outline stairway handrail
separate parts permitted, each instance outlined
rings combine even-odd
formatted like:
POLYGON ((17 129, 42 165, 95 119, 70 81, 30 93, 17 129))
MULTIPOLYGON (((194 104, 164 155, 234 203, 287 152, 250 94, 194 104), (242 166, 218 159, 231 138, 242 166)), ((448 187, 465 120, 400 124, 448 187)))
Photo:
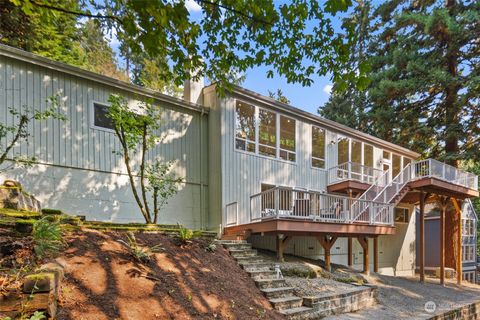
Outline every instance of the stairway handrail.
MULTIPOLYGON (((386 191, 388 187, 393 185, 396 180, 402 175, 407 168, 410 169, 411 167, 411 163, 409 163, 381 190, 374 199, 374 201, 378 201, 376 200, 386 191)), ((398 189, 394 196, 390 199, 386 199, 385 201, 379 201, 382 203, 390 203, 391 201, 398 193, 404 186, 412 180, 412 175, 410 170, 410 174, 407 177, 406 181, 402 181, 402 186, 398 189)))

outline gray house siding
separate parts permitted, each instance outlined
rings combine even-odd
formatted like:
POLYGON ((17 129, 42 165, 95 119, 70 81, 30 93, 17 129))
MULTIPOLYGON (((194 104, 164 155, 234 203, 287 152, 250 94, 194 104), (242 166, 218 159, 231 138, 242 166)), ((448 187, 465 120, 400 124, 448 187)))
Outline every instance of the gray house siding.
MULTIPOLYGON (((9 125, 14 124, 14 117, 8 112, 9 107, 19 108, 29 106, 44 110, 47 106, 46 99, 57 94, 60 99, 61 110, 67 117, 68 121, 49 120, 30 123, 28 129, 30 136, 28 142, 16 145, 11 154, 37 158, 36 164, 27 170, 13 170, 2 173, 2 178, 12 178, 21 181, 29 192, 38 195, 44 207, 56 207, 75 214, 85 214, 90 219, 118 221, 142 221, 131 195, 122 159, 114 152, 120 150, 119 143, 113 132, 92 127, 92 102, 107 103, 110 94, 119 94, 125 97, 132 106, 151 97, 67 72, 53 66, 47 67, 7 56, 0 51, 0 121, 9 125)), ((191 227, 207 227, 208 197, 208 114, 188 108, 183 108, 167 100, 153 99, 154 103, 162 107, 164 120, 161 131, 165 139, 149 153, 148 159, 175 160, 172 171, 186 180, 180 187, 178 193, 162 211, 160 220, 163 224, 181 222, 191 227)))

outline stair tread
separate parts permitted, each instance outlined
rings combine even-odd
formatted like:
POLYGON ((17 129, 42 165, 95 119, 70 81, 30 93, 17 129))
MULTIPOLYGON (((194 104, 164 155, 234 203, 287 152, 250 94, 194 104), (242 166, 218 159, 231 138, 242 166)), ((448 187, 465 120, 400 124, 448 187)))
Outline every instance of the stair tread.
POLYGON ((267 293, 272 293, 284 291, 289 291, 294 289, 294 287, 280 287, 276 288, 269 288, 261 289, 262 292, 267 293))
POLYGON ((276 298, 269 299, 270 302, 275 303, 287 302, 294 301, 299 301, 303 300, 303 299, 297 296, 293 296, 293 295, 291 296, 276 298))
POLYGON ((312 308, 301 306, 303 307, 297 307, 288 309, 280 310, 279 312, 282 314, 286 315, 290 315, 294 314, 308 311, 312 310, 312 308))
POLYGON ((273 278, 271 279, 255 279, 255 282, 263 283, 268 282, 284 282, 285 280, 281 278, 279 279, 273 278))

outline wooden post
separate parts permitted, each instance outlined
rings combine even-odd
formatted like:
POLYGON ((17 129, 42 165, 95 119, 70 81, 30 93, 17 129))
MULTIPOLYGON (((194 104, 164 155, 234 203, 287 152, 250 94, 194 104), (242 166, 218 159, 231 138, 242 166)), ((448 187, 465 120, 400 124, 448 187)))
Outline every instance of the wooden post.
POLYGON ((357 238, 359 242, 363 249, 363 273, 367 275, 369 274, 369 264, 368 245, 368 237, 364 236, 357 238))
POLYGON ((289 236, 284 236, 282 239, 279 234, 276 237, 276 245, 277 257, 278 261, 283 262, 284 260, 284 254, 283 256, 284 250, 287 244, 291 239, 293 237, 289 236))
POLYGON ((378 273, 378 236, 374 238, 374 272, 377 273, 378 273))
POLYGON ((456 267, 457 279, 457 284, 461 285, 462 281, 463 272, 462 267, 462 255, 463 257, 462 250, 462 212, 460 204, 459 204, 457 199, 453 198, 451 198, 451 200, 455 208, 456 212, 458 216, 457 233, 456 232, 457 237, 456 241, 457 247, 456 267))
POLYGON ((440 284, 443 285, 445 284, 445 222, 446 204, 447 200, 448 202, 448 197, 441 197, 440 203, 441 207, 440 216, 440 284))
POLYGON ((426 196, 425 192, 421 192, 420 195, 420 204, 419 231, 420 235, 419 240, 419 262, 420 282, 424 282, 425 278, 425 236, 424 231, 425 219, 424 221, 425 216, 424 214, 425 208, 425 204, 426 196))
POLYGON ((318 236, 317 239, 322 246, 324 250, 324 256, 325 264, 326 268, 325 269, 330 272, 331 270, 331 256, 330 254, 331 248, 335 242, 337 238, 335 235, 329 238, 328 234, 324 236, 318 236))
POLYGON ((352 250, 353 245, 353 241, 352 237, 348 237, 348 266, 351 267, 352 267, 353 263, 352 250))

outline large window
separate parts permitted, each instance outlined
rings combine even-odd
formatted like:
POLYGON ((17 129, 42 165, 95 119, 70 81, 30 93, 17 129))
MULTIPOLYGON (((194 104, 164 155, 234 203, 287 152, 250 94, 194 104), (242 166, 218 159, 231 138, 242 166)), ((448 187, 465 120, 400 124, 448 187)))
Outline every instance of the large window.
POLYGON ((255 153, 255 127, 256 129, 255 120, 255 107, 251 105, 241 102, 237 102, 236 107, 236 139, 235 141, 236 149, 242 150, 255 153))
POLYGON ((112 119, 108 116, 109 112, 109 106, 107 105, 102 104, 98 103, 93 103, 93 124, 95 127, 107 129, 112 130, 114 130, 114 127, 112 119))
POLYGON ((343 137, 339 139, 338 144, 338 164, 342 164, 346 162, 350 161, 349 144, 349 139, 345 137, 343 137))
POLYGON ((267 156, 276 157, 276 113, 268 111, 263 109, 259 109, 259 154, 267 156))
POLYGON ((408 223, 409 221, 409 213, 408 209, 404 208, 400 208, 396 207, 394 210, 395 219, 395 223, 408 223))
POLYGON ((411 163, 411 159, 407 158, 404 157, 403 160, 403 166, 404 168, 409 164, 411 163))
POLYGON ((401 168, 401 156, 397 155, 398 154, 393 154, 392 157, 392 178, 396 177, 400 172, 401 168))
POLYGON ((318 168, 325 168, 325 130, 314 126, 312 126, 312 166, 318 168))
POLYGON ((292 162, 296 161, 296 120, 265 109, 259 108, 237 100, 235 112, 235 147, 236 149, 274 158, 278 158, 292 162))
POLYGON ((374 168, 373 146, 371 145, 370 145, 364 144, 364 151, 363 149, 364 157, 364 165, 370 167, 374 168))
POLYGON ((296 123, 293 119, 280 115, 280 158, 290 161, 295 161, 296 141, 295 142, 296 132, 296 123))

